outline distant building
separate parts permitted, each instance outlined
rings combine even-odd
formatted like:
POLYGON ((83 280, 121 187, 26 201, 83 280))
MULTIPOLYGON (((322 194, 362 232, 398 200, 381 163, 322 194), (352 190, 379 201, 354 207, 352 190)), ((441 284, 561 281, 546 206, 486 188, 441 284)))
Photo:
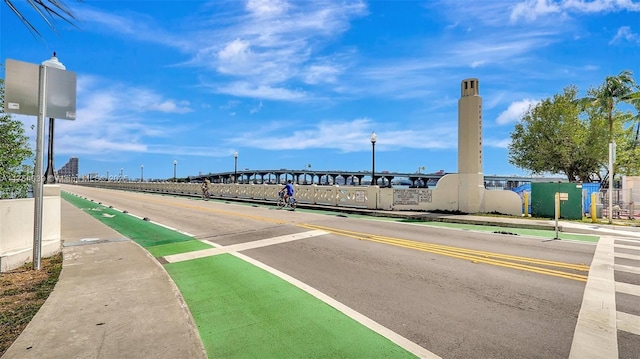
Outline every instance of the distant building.
POLYGON ((77 178, 78 176, 78 164, 79 162, 78 157, 71 157, 67 163, 61 168, 57 171, 57 176, 60 177, 68 177, 77 178))

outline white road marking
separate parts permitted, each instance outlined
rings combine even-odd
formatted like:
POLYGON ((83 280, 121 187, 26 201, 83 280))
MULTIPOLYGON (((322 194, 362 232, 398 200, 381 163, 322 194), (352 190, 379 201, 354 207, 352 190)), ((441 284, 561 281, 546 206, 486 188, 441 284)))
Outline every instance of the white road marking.
POLYGON ((636 296, 640 296, 640 285, 636 285, 622 282, 616 282, 615 285, 616 291, 622 293, 628 294, 636 296))
POLYGON ((622 330, 636 335, 640 335, 640 316, 630 314, 618 311, 617 314, 617 325, 619 330, 622 330))
POLYGON ((615 248, 631 249, 639 252, 640 254, 640 247, 638 246, 631 245, 615 244, 615 248))
POLYGON ((617 271, 621 271, 634 274, 640 274, 640 267, 637 267, 625 265, 615 264, 614 269, 617 271))
POLYGON ((615 257, 618 258, 630 259, 635 260, 640 260, 640 255, 635 255, 624 253, 615 253, 615 257))
POLYGON ((235 252, 231 254, 268 272, 307 292, 327 304, 363 325, 393 342, 408 351, 420 358, 436 359, 440 357, 415 343, 387 328, 358 312, 301 281, 298 280, 278 270, 245 255, 235 252))
POLYGON ((214 242, 207 240, 203 241, 217 248, 208 249, 192 252, 178 254, 164 257, 164 259, 171 263, 226 253, 233 255, 286 281, 310 294, 366 327, 383 336, 408 351, 421 358, 435 359, 440 357, 405 338, 325 294, 310 286, 280 271, 254 259, 240 253, 239 252, 244 250, 256 248, 327 234, 330 232, 318 230, 304 232, 250 242, 227 246, 222 246, 214 242))
POLYGON ((584 292, 583 299, 575 330, 569 358, 575 359, 590 358, 618 358, 618 349, 616 323, 616 311, 614 269, 614 237, 605 235, 600 237, 591 265, 588 278, 584 292))
POLYGON ((202 250, 166 256, 163 258, 170 263, 172 263, 206 257, 226 253, 236 252, 278 244, 327 234, 329 232, 317 230, 304 232, 298 233, 276 237, 255 241, 226 246, 220 246, 207 240, 207 243, 214 245, 218 248, 206 249, 202 250))

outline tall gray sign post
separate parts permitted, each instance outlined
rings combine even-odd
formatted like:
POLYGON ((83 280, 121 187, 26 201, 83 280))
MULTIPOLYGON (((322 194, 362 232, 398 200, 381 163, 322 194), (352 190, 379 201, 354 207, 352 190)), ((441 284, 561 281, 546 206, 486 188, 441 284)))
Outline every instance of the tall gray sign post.
POLYGON ((43 176, 44 126, 45 117, 75 120, 76 104, 76 74, 65 70, 61 68, 51 67, 52 60, 58 61, 54 54, 53 58, 39 65, 8 59, 5 65, 5 112, 27 115, 37 116, 36 155, 36 160, 33 179, 34 209, 33 269, 41 270, 42 223, 43 205, 43 176))

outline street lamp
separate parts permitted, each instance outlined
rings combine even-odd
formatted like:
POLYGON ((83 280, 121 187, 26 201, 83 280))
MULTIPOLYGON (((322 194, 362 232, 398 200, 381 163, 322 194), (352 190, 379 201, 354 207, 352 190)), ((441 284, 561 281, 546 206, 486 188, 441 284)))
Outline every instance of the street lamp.
POLYGON ((377 140, 377 136, 375 132, 372 132, 370 138, 372 146, 372 185, 376 185, 375 170, 375 144, 377 140))
POLYGON ((141 165, 141 173, 140 182, 143 182, 143 171, 144 167, 145 166, 141 165))
POLYGON ((174 184, 176 181, 176 172, 177 164, 177 160, 174 160, 173 163, 174 170, 173 179, 174 184))
POLYGON ((234 183, 237 183, 237 165, 238 153, 236 150, 234 153, 234 183))
MULTIPOLYGON (((48 157, 47 168, 45 172, 44 184, 52 184, 56 183, 54 168, 53 146, 54 132, 54 118, 50 116, 49 120, 48 149, 48 157)), ((60 62, 59 62, 55 52, 53 52, 53 56, 48 60, 42 62, 42 65, 45 66, 62 70, 66 70, 66 67, 60 62)))

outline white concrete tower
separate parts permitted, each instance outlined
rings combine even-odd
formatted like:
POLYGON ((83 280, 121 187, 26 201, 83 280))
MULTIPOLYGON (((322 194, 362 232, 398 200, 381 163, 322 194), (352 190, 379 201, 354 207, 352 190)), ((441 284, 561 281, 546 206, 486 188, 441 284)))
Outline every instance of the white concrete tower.
POLYGON ((458 164, 459 186, 458 190, 459 200, 459 210, 468 213, 475 213, 483 211, 484 180, 482 164, 482 99, 479 94, 479 81, 475 77, 461 81, 461 97, 458 103, 458 164))

